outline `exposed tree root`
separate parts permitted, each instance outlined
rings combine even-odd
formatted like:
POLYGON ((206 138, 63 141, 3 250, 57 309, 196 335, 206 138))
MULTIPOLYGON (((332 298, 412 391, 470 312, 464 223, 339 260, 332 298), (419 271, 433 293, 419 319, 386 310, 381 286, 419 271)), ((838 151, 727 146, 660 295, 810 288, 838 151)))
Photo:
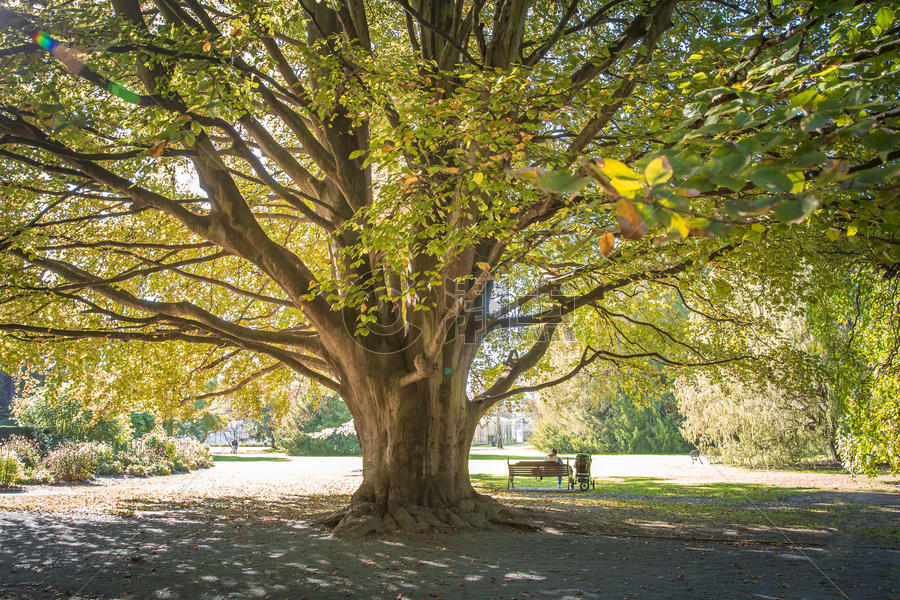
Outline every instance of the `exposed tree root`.
POLYGON ((490 530, 505 528, 533 531, 541 528, 520 511, 513 512, 489 497, 475 496, 464 500, 453 506, 437 506, 431 507, 412 504, 396 504, 386 507, 378 507, 374 503, 357 501, 347 507, 324 516, 314 521, 314 525, 330 529, 335 536, 359 538, 371 535, 390 533, 454 532, 473 529, 490 530))

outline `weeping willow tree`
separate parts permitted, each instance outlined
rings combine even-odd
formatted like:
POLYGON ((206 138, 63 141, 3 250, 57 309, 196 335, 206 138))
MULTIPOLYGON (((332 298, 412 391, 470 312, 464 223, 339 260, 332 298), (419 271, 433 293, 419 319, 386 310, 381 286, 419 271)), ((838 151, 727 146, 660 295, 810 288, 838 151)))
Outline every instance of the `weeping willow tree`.
MULTIPOLYGON (((734 248, 802 226, 846 240, 846 247, 894 273, 899 255, 895 240, 897 33, 891 2, 728 2, 529 0, 332 0, 325 2, 162 0, 71 1, 35 4, 8 0, 0 10, 0 307, 4 366, 45 370, 48 388, 63 387, 87 401, 129 403, 139 398, 170 414, 218 396, 248 405, 301 376, 340 394, 352 414, 363 451, 363 482, 347 509, 332 517, 338 531, 358 533, 389 528, 482 527, 505 518, 499 505, 473 491, 467 472, 467 452, 479 418, 497 402, 541 385, 540 365, 561 324, 639 285, 683 286, 715 268, 734 248)), ((665 354, 636 338, 614 346, 586 347, 572 373, 594 360, 652 359, 664 364, 697 364, 716 360, 697 345, 665 354)), ((606 311, 606 321, 657 331, 636 306, 633 314, 606 311)))

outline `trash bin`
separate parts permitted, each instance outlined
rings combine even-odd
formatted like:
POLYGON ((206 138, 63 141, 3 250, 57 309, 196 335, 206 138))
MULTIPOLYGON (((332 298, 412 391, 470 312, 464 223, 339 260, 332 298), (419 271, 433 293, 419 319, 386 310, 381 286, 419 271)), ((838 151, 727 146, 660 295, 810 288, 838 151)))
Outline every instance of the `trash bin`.
POLYGON ((576 454, 575 461, 575 480, 578 482, 580 491, 587 491, 588 489, 593 487, 590 471, 592 459, 590 453, 581 452, 576 454))

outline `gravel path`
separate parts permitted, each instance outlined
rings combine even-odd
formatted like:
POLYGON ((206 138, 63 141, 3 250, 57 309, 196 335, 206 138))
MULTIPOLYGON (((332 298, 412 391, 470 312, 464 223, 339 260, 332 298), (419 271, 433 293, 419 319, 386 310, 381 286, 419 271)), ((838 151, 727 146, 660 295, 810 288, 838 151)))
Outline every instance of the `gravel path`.
MULTIPOLYGON (((900 551, 893 549, 832 545, 797 546, 743 541, 719 542, 552 533, 477 532, 358 541, 334 539, 304 525, 304 516, 342 504, 361 482, 359 458, 305 458, 275 462, 254 460, 251 454, 240 454, 237 462, 218 462, 214 468, 189 474, 144 479, 104 478, 86 486, 34 486, 25 492, 0 494, 0 599, 85 598, 448 598, 717 598, 900 598, 900 551)), ((692 465, 685 456, 595 456, 593 475, 659 477, 686 483, 739 482, 842 490, 851 499, 867 494, 900 506, 895 480, 888 478, 870 480, 839 475, 748 471, 715 465, 692 465)), ((505 475, 505 461, 471 460, 470 472, 505 475)), ((532 450, 508 447, 501 456, 540 455, 532 450)), ((498 451, 478 448, 476 455, 498 451)))

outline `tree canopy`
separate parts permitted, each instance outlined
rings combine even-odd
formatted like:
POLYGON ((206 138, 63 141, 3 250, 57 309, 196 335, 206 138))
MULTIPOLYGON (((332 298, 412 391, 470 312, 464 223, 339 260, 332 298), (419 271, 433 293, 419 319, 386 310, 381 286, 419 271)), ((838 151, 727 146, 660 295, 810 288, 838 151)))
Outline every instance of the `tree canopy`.
POLYGON ((898 275, 897 144, 897 2, 742 2, 487 0, 370 0, 205 3, 201 0, 7 3, 0 10, 0 227, 3 358, 9 364, 43 363, 50 384, 102 402, 153 403, 167 415, 189 410, 192 402, 227 395, 251 403, 298 374, 339 393, 353 415, 363 449, 365 480, 342 527, 481 524, 496 513, 471 491, 463 457, 479 417, 495 403, 538 384, 533 373, 561 327, 592 311, 609 323, 666 339, 670 355, 615 332, 597 336, 574 369, 596 360, 652 359, 662 364, 708 364, 720 359, 642 316, 641 302, 623 302, 642 285, 674 290, 711 277, 733 252, 797 232, 862 259, 890 278, 898 275))

